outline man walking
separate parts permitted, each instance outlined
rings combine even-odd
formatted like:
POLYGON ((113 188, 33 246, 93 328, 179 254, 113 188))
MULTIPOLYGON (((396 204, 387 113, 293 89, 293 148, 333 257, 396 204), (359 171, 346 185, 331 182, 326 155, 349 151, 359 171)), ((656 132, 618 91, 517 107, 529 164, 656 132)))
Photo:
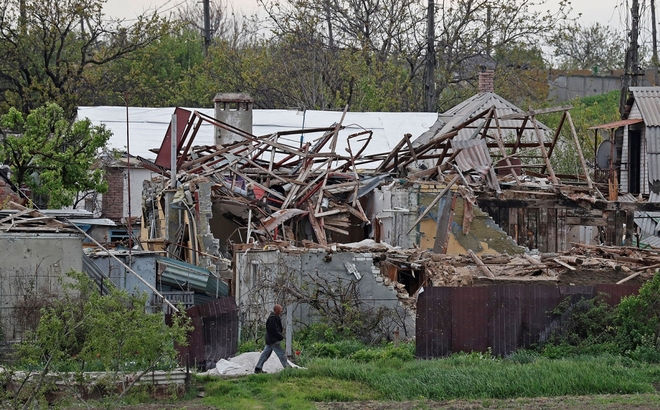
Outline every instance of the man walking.
POLYGON ((282 310, 282 306, 278 304, 273 306, 273 311, 269 316, 266 322, 266 335, 265 339, 266 345, 259 359, 255 368, 254 373, 264 373, 262 369, 263 365, 268 359, 273 351, 275 352, 284 368, 289 367, 285 353, 279 342, 284 339, 283 333, 283 329, 280 317, 282 310))

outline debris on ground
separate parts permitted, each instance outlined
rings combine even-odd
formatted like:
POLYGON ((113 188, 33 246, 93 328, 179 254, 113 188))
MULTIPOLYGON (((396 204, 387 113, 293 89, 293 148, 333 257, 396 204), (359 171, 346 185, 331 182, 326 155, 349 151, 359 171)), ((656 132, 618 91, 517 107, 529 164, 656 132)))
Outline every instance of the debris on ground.
MULTIPOLYGON (((217 362, 215 367, 209 370, 198 375, 221 376, 238 376, 252 374, 262 352, 247 352, 231 358, 227 360, 222 359, 217 362)), ((262 368, 265 373, 276 373, 284 370, 276 354, 272 354, 262 368)), ((294 368, 302 368, 290 361, 287 363, 294 368)))

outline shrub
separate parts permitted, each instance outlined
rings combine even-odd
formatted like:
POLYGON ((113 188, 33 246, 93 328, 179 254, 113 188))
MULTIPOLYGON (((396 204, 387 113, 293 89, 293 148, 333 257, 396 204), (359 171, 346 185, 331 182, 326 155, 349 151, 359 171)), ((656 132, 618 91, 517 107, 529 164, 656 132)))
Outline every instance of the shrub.
POLYGON ((307 351, 307 355, 311 357, 343 358, 348 358, 356 352, 366 347, 362 342, 354 340, 344 340, 332 343, 315 343, 308 347, 307 351))
POLYGON ((653 278, 641 287, 638 295, 629 296, 624 298, 619 305, 617 311, 617 319, 618 327, 617 340, 623 350, 627 352, 632 352, 636 351, 638 347, 645 347, 658 351, 660 347, 659 339, 660 309, 660 275, 656 274, 653 278))

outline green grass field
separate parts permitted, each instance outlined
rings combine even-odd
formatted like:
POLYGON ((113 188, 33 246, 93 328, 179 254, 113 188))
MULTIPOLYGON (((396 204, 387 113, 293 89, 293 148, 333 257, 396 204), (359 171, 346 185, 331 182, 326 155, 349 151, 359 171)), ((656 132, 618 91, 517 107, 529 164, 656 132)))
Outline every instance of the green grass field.
POLYGON ((497 359, 481 354, 458 354, 447 359, 421 360, 383 359, 365 363, 350 359, 315 358, 309 360, 305 369, 289 369, 277 374, 253 375, 236 379, 205 379, 206 398, 203 403, 222 409, 314 409, 317 402, 386 401, 403 401, 490 400, 539 397, 644 394, 655 393, 654 383, 660 382, 660 367, 615 356, 582 357, 554 360, 531 354, 519 354, 507 359, 497 359))

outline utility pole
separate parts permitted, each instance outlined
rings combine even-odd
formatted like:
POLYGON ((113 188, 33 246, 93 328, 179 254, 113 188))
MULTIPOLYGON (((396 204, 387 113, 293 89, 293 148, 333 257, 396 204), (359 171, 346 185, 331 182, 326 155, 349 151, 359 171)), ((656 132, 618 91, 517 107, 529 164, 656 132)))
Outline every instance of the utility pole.
POLYGON ((637 86, 637 78, 639 70, 638 38, 639 30, 639 0, 632 0, 631 13, 631 21, 630 44, 626 54, 626 57, 620 99, 620 113, 622 118, 627 118, 627 113, 625 108, 628 97, 629 87, 633 86, 637 86))
POLYGON ((435 43, 434 0, 428 0, 427 38, 426 68, 425 89, 425 112, 433 112, 436 110, 435 106, 436 102, 435 83, 435 66, 436 62, 435 51, 435 43))
POLYGON ((204 24, 204 55, 208 58, 208 51, 210 44, 211 39, 210 26, 210 3, 209 5, 210 0, 203 0, 204 24))
POLYGON ((330 0, 326 0, 324 3, 325 12, 326 14, 326 18, 328 29, 328 45, 330 49, 330 50, 334 50, 334 42, 332 26, 330 0))
POLYGON ((652 59, 654 75, 654 86, 659 86, 658 60, 657 39, 656 11, 655 13, 655 0, 651 0, 650 3, 651 8, 652 26, 652 40, 653 54, 652 59))

